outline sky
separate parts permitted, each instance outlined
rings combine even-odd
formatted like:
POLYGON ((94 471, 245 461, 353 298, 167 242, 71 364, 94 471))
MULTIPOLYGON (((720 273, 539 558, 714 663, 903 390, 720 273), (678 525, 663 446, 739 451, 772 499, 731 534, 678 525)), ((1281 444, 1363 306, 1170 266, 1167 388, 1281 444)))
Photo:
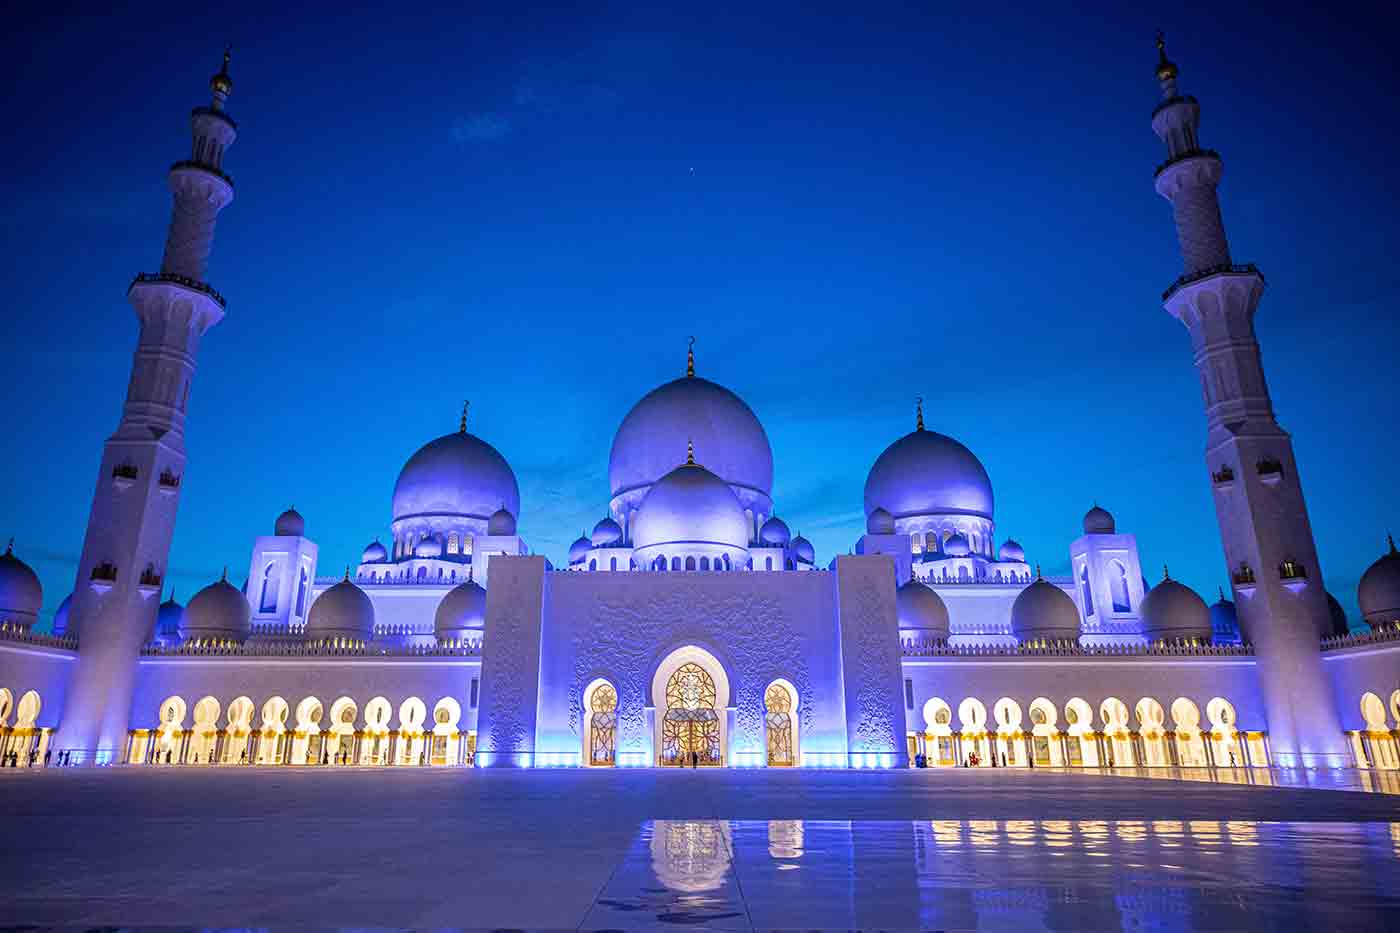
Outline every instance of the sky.
POLYGON ((119 419, 137 326, 123 293, 135 273, 158 269, 170 210, 164 171, 189 151, 188 117, 230 42, 238 138, 224 158, 237 195, 220 217, 209 275, 229 310, 201 347, 185 436, 189 459, 167 577, 182 602, 228 567, 243 581, 253 539, 294 503, 332 575, 387 531, 397 470, 420 445, 456 428, 463 398, 471 398, 471 429, 505 454, 521 483, 520 531, 532 550, 564 563, 568 542, 606 513, 610 439, 632 403, 683 371, 687 336, 696 336, 697 371, 743 396, 764 424, 774 451, 776 512, 815 544, 820 564, 851 549, 863 529, 862 482, 883 447, 913 428, 915 396, 925 397, 927 426, 960 439, 982 459, 995 486, 997 539, 1014 536, 1046 573, 1063 573, 1084 512, 1097 501, 1136 537, 1149 581, 1169 571, 1212 601, 1227 578, 1203 456, 1204 418, 1186 330, 1161 309, 1160 293, 1181 271, 1169 206, 1151 187, 1164 147, 1151 131, 1157 28, 1202 110, 1201 142, 1224 155, 1223 211, 1235 261, 1257 263, 1269 283, 1255 323, 1279 420, 1292 434, 1326 582, 1357 626, 1356 582, 1400 524, 1400 410, 1394 374, 1400 314, 1400 175, 1393 33, 1376 12, 1268 5, 1068 6, 804 4, 570 4, 555 8, 517 3, 443 6, 147 5, 93 10, 36 3, 12 13, 0 41, 8 145, 0 149, 0 277, 5 289, 0 530, 44 582, 43 627, 72 586, 102 445, 119 419))

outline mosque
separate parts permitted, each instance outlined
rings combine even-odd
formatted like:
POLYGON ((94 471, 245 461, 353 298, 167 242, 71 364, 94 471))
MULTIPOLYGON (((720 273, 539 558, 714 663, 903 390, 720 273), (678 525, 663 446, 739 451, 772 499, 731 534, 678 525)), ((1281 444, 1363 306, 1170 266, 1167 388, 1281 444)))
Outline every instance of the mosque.
POLYGON ((824 559, 784 521, 772 495, 775 457, 761 420, 737 393, 698 374, 693 347, 679 377, 644 394, 620 422, 609 453, 609 492, 597 522, 558 562, 532 552, 516 531, 523 504, 511 464, 491 442, 472 433, 466 408, 457 427, 409 456, 393 488, 390 526, 345 573, 321 576, 313 523, 289 508, 251 546, 242 588, 224 576, 181 605, 161 597, 184 470, 185 409, 200 344, 226 307, 206 276, 217 216, 235 191, 222 162, 238 131, 225 106, 233 86, 226 55, 208 103, 191 112, 192 151, 168 171, 175 204, 160 272, 137 275, 127 291, 140 328, 122 419, 104 447, 74 588, 57 609, 53 634, 33 632, 44 598, 37 576, 10 549, 0 560, 0 752, 37 767, 55 753, 63 763, 136 766, 1027 767, 1346 767, 1400 770, 1400 556, 1393 546, 1364 574, 1357 597, 1370 632, 1348 635, 1344 613, 1325 590, 1289 436, 1275 421, 1252 323, 1265 278, 1231 257, 1216 196, 1223 161, 1198 143, 1199 102, 1177 91, 1177 73, 1160 42, 1153 129, 1167 147, 1154 187, 1171 203, 1185 269, 1161 298, 1189 335, 1208 425, 1202 490, 1215 501, 1231 592, 1212 605, 1176 580, 1145 578, 1135 538, 1096 504, 1062 554, 1029 555, 997 525, 992 477, 972 450, 913 417, 912 430, 872 456, 863 494, 867 528, 848 554, 824 559), (1069 576, 1045 577, 1038 562, 1060 565, 1068 556, 1069 576))

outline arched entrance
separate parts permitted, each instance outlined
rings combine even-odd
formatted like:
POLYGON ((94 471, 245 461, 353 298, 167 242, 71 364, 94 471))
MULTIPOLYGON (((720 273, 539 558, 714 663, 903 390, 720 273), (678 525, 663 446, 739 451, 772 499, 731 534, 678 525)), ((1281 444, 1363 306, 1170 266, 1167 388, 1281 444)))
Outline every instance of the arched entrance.
POLYGON ((721 766, 725 764, 727 744, 727 718, 731 692, 727 673, 716 657, 704 649, 692 645, 675 650, 660 663, 652 678, 651 695, 655 708, 654 745, 655 761, 662 766, 721 766))
POLYGON ((797 764, 796 722, 794 716, 796 709, 795 691, 791 690, 784 680, 771 683, 765 692, 765 705, 766 759, 768 766, 789 767, 797 764))
POLYGON ((601 679, 595 681, 585 690, 584 703, 586 722, 584 732, 585 739, 584 764, 590 767, 608 767, 616 765, 617 713, 617 691, 610 682, 601 679))

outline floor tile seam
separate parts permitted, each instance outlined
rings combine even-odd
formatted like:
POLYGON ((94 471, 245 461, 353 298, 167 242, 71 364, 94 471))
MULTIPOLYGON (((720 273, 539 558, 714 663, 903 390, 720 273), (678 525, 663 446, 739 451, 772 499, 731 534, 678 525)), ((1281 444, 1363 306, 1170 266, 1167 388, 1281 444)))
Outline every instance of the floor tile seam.
POLYGON ((612 882, 625 863, 639 839, 645 821, 641 820, 637 823, 634 833, 609 873, 584 909, 574 930, 581 931, 596 906, 603 893, 607 891, 612 882))

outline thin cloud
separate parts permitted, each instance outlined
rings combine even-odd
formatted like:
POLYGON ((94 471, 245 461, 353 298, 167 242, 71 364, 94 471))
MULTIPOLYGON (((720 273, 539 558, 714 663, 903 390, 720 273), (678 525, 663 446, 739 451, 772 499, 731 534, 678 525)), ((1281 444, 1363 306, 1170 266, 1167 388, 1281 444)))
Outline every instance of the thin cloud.
POLYGON ((500 141, 511 133, 512 127, 509 120, 495 112, 482 112, 468 115, 454 122, 451 132, 455 142, 465 144, 500 141))

